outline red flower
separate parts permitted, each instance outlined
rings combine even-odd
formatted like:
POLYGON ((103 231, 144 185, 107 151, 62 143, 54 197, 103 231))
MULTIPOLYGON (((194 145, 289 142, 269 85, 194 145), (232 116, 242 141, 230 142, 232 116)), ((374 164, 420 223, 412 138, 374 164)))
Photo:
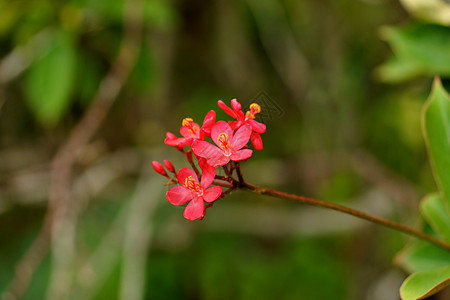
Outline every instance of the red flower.
POLYGON ((245 124, 249 125, 252 130, 251 139, 255 149, 259 150, 263 149, 263 146, 260 134, 266 132, 266 125, 263 124, 254 120, 255 119, 255 115, 261 111, 261 107, 255 103, 251 103, 249 112, 248 110, 245 115, 241 109, 241 105, 236 99, 232 99, 231 104, 232 108, 228 107, 223 101, 219 100, 218 102, 218 106, 223 109, 226 113, 237 120, 237 121, 230 122, 233 129, 239 128, 245 124))
POLYGON ((241 150, 248 142, 252 133, 252 129, 247 125, 241 126, 234 134, 229 124, 223 121, 219 121, 211 128, 211 138, 218 147, 217 147, 205 141, 194 141, 192 145, 192 149, 195 154, 200 157, 209 158, 207 162, 212 167, 222 166, 228 163, 230 160, 237 161, 248 159, 252 154, 252 150, 246 149, 241 150))
POLYGON ((202 128, 196 123, 194 122, 192 118, 187 118, 183 119, 181 128, 180 129, 180 133, 184 138, 180 138, 176 137, 173 133, 167 132, 166 137, 164 143, 171 146, 180 147, 191 146, 194 140, 204 140, 204 136, 210 136, 211 127, 214 125, 215 119, 215 111, 211 110, 205 117, 202 128))
POLYGON ((166 197, 169 202, 174 205, 182 205, 190 201, 190 202, 186 207, 183 214, 186 219, 190 220, 201 219, 204 217, 205 211, 204 201, 209 202, 215 201, 222 193, 222 188, 219 186, 209 187, 214 179, 215 178, 208 175, 202 176, 201 184, 199 184, 198 178, 194 171, 187 168, 182 168, 178 171, 177 178, 181 186, 177 186, 173 187, 166 192, 166 197))

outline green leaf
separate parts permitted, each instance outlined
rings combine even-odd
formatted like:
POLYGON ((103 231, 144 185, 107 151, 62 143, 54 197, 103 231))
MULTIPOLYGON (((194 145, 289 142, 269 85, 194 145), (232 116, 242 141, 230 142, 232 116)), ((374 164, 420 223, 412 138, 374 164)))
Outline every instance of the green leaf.
POLYGON ((66 112, 69 107, 71 98, 71 94, 73 90, 76 64, 76 54, 74 48, 72 35, 66 32, 56 32, 45 54, 33 63, 30 68, 26 78, 26 98, 27 104, 37 119, 43 124, 47 126, 54 126, 66 112))
POLYGON ((448 212, 450 212, 450 97, 443 87, 439 78, 435 78, 433 85, 432 92, 424 106, 422 114, 422 126, 431 162, 436 183, 444 199, 444 202, 448 212))
POLYGON ((424 299, 438 292, 446 287, 450 285, 450 266, 445 267, 428 271, 415 273, 411 275, 405 280, 400 289, 400 295, 403 300, 409 300, 424 299))
POLYGON ((450 242, 450 215, 447 211, 442 197, 437 194, 432 194, 423 199, 420 206, 422 214, 427 221, 431 226, 435 232, 441 235, 446 241, 450 242))
POLYGON ((450 266, 450 252, 443 249, 428 242, 420 240, 416 240, 408 246, 400 252, 399 252, 395 258, 395 263, 410 273, 417 272, 421 272, 431 270, 445 266, 450 266))
POLYGON ((400 81, 409 79, 420 75, 433 76, 437 74, 443 76, 450 76, 450 52, 446 50, 450 48, 450 28, 438 25, 422 23, 418 23, 399 28, 391 27, 384 27, 381 31, 381 37, 389 43, 392 48, 395 55, 395 59, 390 59, 377 70, 382 80, 389 81, 400 81))

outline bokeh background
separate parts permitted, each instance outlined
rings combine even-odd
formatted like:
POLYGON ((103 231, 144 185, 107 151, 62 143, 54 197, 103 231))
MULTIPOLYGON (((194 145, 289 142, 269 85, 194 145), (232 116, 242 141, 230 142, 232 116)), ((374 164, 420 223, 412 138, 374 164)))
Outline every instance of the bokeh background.
POLYGON ((152 171, 151 160, 171 159, 177 169, 189 165, 174 148, 162 144, 167 131, 178 133, 182 118, 189 117, 200 123, 207 112, 215 108, 219 118, 229 119, 215 104, 237 98, 245 107, 254 102, 260 103, 267 132, 262 135, 265 147, 242 165, 245 178, 252 183, 346 205, 417 227, 421 223, 417 210, 419 198, 435 188, 420 128, 420 109, 430 89, 431 78, 418 78, 406 83, 388 84, 381 81, 376 69, 391 55, 391 48, 379 37, 382 26, 409 23, 410 17, 397 0, 322 0, 318 1, 264 0, 167 1, 163 0, 82 0, 62 1, 40 0, 0 0, 0 299, 308 299, 398 299, 398 289, 407 274, 395 265, 395 255, 409 239, 399 233, 347 216, 278 199, 237 191, 215 203, 202 221, 189 222, 182 217, 183 208, 172 206, 165 199, 165 179, 152 171), (59 183, 61 169, 70 169, 70 185, 59 183), (74 148, 66 145, 76 131, 78 135, 74 148), (81 121, 90 112, 92 123, 81 121), (51 196, 59 187, 63 196, 51 196))

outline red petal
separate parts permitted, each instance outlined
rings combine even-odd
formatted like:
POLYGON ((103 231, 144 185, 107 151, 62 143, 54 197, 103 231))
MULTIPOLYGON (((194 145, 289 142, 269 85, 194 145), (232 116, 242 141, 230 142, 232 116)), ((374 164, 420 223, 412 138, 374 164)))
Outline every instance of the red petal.
POLYGON ((194 198, 187 206, 184 211, 184 217, 189 220, 194 220, 203 217, 205 209, 204 208, 204 202, 202 198, 194 198))
POLYGON ((213 140, 219 147, 220 149, 220 144, 217 139, 218 139, 219 135, 222 133, 226 134, 228 139, 231 139, 232 137, 232 133, 233 133, 231 128, 226 121, 219 121, 212 127, 211 132, 211 137, 213 140))
POLYGON ((209 128, 213 126, 215 122, 215 120, 216 114, 214 110, 212 110, 208 112, 204 119, 203 123, 202 128, 209 128))
POLYGON ((223 102, 224 101, 219 100, 218 103, 217 103, 220 108, 226 112, 224 113, 226 113, 231 116, 231 117, 236 118, 236 115, 234 111, 223 102))
POLYGON ((201 183, 201 187, 204 189, 211 185, 211 184, 215 178, 216 172, 214 167, 210 166, 204 158, 200 158, 199 161, 199 165, 202 170, 201 183))
POLYGON ((206 202, 212 202, 216 200, 221 194, 222 192, 222 188, 219 186, 214 186, 204 191, 204 193, 203 197, 206 202))
POLYGON ((241 123, 241 121, 228 121, 228 123, 233 131, 239 127, 240 127, 241 123))
POLYGON ((193 139, 191 138, 178 138, 172 139, 166 138, 164 142, 166 144, 171 146, 180 147, 190 146, 192 143, 193 139))
POLYGON ((258 133, 264 133, 266 130, 266 125, 262 123, 258 122, 254 120, 247 120, 247 122, 252 128, 252 130, 258 133))
POLYGON ((212 158, 207 161, 208 164, 213 167, 222 166, 226 164, 230 161, 230 158, 222 154, 218 156, 212 158))
POLYGON ((166 197, 169 202, 174 205, 182 205, 191 200, 193 196, 191 191, 188 189, 182 186, 175 186, 168 190, 166 194, 166 197))
POLYGON ((242 149, 244 150, 237 151, 233 153, 230 157, 231 160, 236 161, 245 160, 249 158, 252 154, 253 151, 249 149, 242 149))
POLYGON ((252 131, 252 129, 247 125, 242 125, 236 132, 233 137, 231 141, 231 149, 235 151, 239 150, 247 144, 250 138, 252 131))
POLYGON ((232 99, 231 101, 231 105, 235 112, 238 120, 244 120, 245 118, 245 116, 241 109, 242 106, 241 105, 237 100, 238 99, 232 99))
POLYGON ((255 133, 252 133, 251 138, 252 143, 255 149, 258 150, 262 150, 263 148, 263 143, 261 138, 259 134, 255 133))
POLYGON ((222 151, 217 147, 208 142, 204 141, 200 141, 196 140, 192 145, 192 149, 195 155, 200 156, 198 157, 210 158, 215 157, 221 155, 223 155, 222 151))
POLYGON ((234 111, 238 111, 241 110, 241 106, 242 108, 241 104, 236 100, 238 99, 232 99, 231 101, 231 105, 234 111))
POLYGON ((177 178, 180 184, 185 184, 186 178, 187 178, 191 176, 197 184, 199 183, 198 180, 198 178, 194 171, 190 169, 186 168, 182 168, 178 171, 177 176, 177 178))
POLYGON ((168 132, 166 134, 166 139, 170 139, 168 140, 172 139, 176 139, 177 138, 176 135, 172 134, 174 133, 168 132))

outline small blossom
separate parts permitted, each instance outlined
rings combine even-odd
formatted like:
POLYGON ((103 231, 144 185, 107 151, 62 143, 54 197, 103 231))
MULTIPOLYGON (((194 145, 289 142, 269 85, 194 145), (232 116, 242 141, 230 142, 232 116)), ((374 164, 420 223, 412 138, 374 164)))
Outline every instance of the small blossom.
POLYGON ((160 163, 156 161, 152 161, 152 166, 155 171, 163 176, 168 176, 164 168, 161 163, 160 163))
POLYGON ((205 210, 204 201, 209 202, 215 201, 222 193, 222 188, 219 186, 208 188, 212 184, 211 176, 202 177, 201 183, 199 183, 197 175, 191 169, 185 168, 181 168, 177 174, 177 178, 181 186, 177 186, 173 187, 166 192, 166 197, 169 202, 174 205, 182 205, 190 201, 190 202, 186 207, 183 214, 185 218, 189 220, 202 219, 205 214, 205 210))
POLYGON ((229 124, 223 121, 219 121, 211 128, 211 138, 218 147, 215 146, 205 141, 195 141, 192 145, 192 150, 197 156, 210 159, 206 162, 213 167, 222 166, 228 163, 230 160, 237 161, 248 159, 252 154, 252 150, 248 149, 242 149, 248 142, 252 133, 252 129, 247 125, 241 126, 234 134, 229 124))
POLYGON ((211 127, 215 124, 215 111, 211 110, 206 116, 203 123, 202 127, 195 123, 192 118, 187 118, 183 119, 181 128, 180 129, 180 133, 184 138, 179 138, 172 133, 168 132, 166 134, 166 138, 164 143, 168 145, 173 146, 180 148, 187 146, 191 146, 194 140, 204 140, 205 136, 210 136, 211 127))
POLYGON ((180 134, 185 138, 200 139, 200 127, 197 123, 193 122, 193 118, 186 118, 182 120, 182 125, 180 129, 180 134))
POLYGON ((231 121, 230 125, 233 129, 237 129, 246 124, 251 127, 252 131, 252 142, 255 149, 259 150, 263 149, 262 141, 259 135, 266 131, 266 125, 263 124, 254 120, 257 113, 260 113, 261 109, 260 105, 253 103, 250 106, 250 110, 244 114, 241 108, 241 104, 235 99, 231 99, 231 108, 226 105, 223 101, 219 100, 218 102, 218 106, 223 109, 226 113, 238 121, 231 121))

